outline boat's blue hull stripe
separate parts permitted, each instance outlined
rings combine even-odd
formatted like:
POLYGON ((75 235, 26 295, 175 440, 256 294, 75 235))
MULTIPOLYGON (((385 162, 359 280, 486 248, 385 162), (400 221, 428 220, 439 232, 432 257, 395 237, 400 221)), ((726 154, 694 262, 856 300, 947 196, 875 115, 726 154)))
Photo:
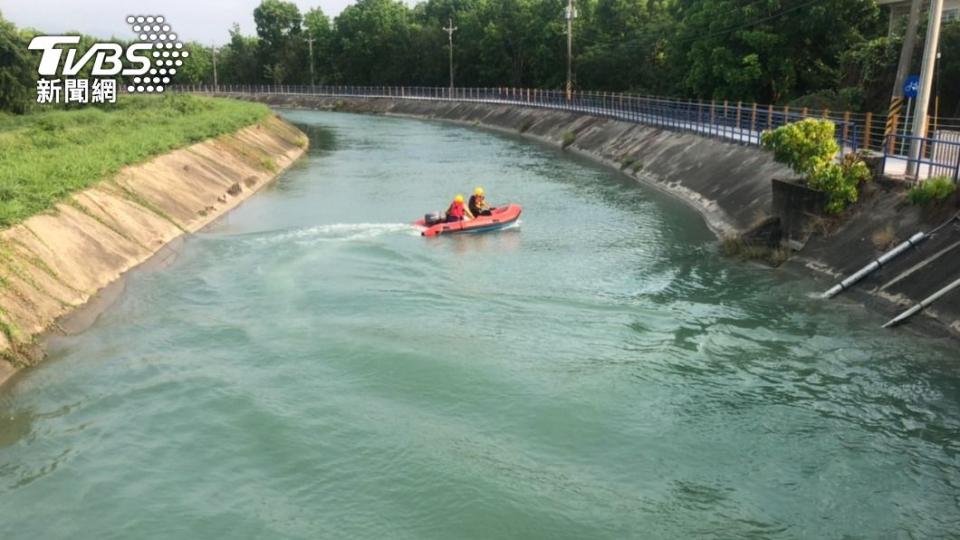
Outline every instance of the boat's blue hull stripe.
POLYGON ((475 233, 488 232, 502 229, 515 223, 518 220, 516 219, 505 222, 492 224, 487 226, 449 231, 445 231, 440 235, 453 234, 458 234, 475 233))

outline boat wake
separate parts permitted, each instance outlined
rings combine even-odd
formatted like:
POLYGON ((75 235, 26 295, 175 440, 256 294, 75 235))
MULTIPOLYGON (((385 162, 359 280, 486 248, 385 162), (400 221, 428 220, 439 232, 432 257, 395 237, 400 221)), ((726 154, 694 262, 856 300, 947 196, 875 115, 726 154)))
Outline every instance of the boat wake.
POLYGON ((258 243, 274 244, 285 243, 311 244, 321 242, 345 242, 369 240, 386 235, 406 233, 412 236, 420 236, 419 229, 407 223, 337 223, 331 224, 319 225, 297 229, 276 232, 267 236, 262 236, 256 239, 258 243))

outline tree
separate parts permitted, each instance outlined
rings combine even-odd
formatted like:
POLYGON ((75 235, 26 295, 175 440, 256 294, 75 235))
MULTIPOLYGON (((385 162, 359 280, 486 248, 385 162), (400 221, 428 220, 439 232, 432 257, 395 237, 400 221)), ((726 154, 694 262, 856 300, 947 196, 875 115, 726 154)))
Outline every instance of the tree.
POLYGON ((486 0, 430 0, 417 6, 415 16, 420 26, 417 38, 421 55, 421 76, 432 84, 445 87, 449 82, 448 59, 448 35, 443 29, 452 20, 457 29, 453 36, 454 46, 454 78, 457 85, 480 85, 495 86, 503 83, 493 83, 488 79, 483 77, 484 68, 480 55, 481 39, 483 32, 484 21, 480 16, 480 6, 486 0))
POLYGON ((263 78, 258 55, 258 38, 243 36, 240 32, 239 25, 235 23, 230 31, 231 41, 222 48, 218 57, 218 73, 219 81, 228 84, 253 84, 262 82, 263 78))
POLYGON ((411 47, 413 30, 409 16, 409 9, 399 0, 358 0, 355 4, 349 5, 336 19, 334 25, 334 53, 340 79, 351 84, 384 84, 391 85, 416 83, 408 76, 411 66, 411 60, 415 55, 411 47))
POLYGON ((334 36, 330 20, 319 7, 310 10, 303 16, 303 22, 305 38, 313 40, 312 47, 313 53, 312 57, 315 79, 315 83, 322 84, 332 82, 335 76, 332 47, 334 36))
POLYGON ((211 48, 197 42, 190 42, 185 44, 184 49, 189 52, 190 56, 178 70, 175 81, 178 84, 192 84, 213 83, 213 61, 211 48))
POLYGON ((668 34, 673 30, 666 3, 662 0, 599 0, 581 13, 586 23, 581 34, 581 41, 586 43, 579 57, 578 77, 592 89, 619 90, 630 88, 642 90, 646 92, 667 93, 672 89, 669 80, 669 68, 666 64, 664 44, 668 34))
POLYGON ((301 24, 302 17, 295 3, 278 0, 264 0, 253 12, 259 39, 258 49, 260 64, 265 67, 264 76, 278 84, 282 82, 306 82, 309 78, 306 60, 305 44, 303 40, 301 24))
POLYGON ((842 52, 863 39, 863 33, 874 28, 880 19, 875 0, 761 0, 678 0, 674 7, 674 13, 679 23, 679 30, 672 43, 679 58, 685 58, 688 71, 681 85, 696 97, 777 102, 821 88, 835 86, 839 80, 838 59, 842 52))
POLYGON ((36 80, 36 73, 32 70, 27 51, 27 43, 22 40, 13 24, 5 21, 0 13, 0 111, 19 113, 24 113, 31 101, 31 91, 36 80))

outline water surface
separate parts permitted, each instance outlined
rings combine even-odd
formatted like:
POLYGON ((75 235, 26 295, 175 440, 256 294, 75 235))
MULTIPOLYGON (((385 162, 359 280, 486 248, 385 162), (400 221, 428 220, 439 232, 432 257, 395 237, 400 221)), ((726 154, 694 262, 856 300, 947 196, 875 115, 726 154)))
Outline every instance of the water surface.
POLYGON ((460 127, 410 120, 311 112, 286 112, 312 136, 311 155, 239 209, 185 243, 171 267, 132 274, 123 297, 83 334, 56 342, 50 360, 0 392, 0 538, 683 538, 693 536, 787 538, 911 538, 951 536, 960 531, 960 380, 955 347, 877 328, 883 322, 845 301, 814 301, 815 283, 719 258, 712 238, 697 215, 672 199, 550 148, 460 127), (526 210, 520 228, 489 235, 423 239, 404 224, 482 183, 493 202, 521 202, 526 210))

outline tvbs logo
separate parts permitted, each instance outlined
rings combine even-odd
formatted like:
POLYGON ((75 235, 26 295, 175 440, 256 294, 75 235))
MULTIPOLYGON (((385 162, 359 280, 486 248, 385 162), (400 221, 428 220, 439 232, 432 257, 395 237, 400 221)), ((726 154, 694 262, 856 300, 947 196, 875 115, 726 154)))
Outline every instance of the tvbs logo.
POLYGON ((127 81, 126 92, 162 93, 189 55, 163 16, 130 15, 125 20, 139 38, 127 46, 110 42, 97 42, 81 53, 78 49, 80 36, 58 35, 36 36, 29 45, 29 49, 42 51, 38 68, 37 103, 112 103, 116 101, 117 79, 111 77, 122 76, 127 81), (88 65, 90 78, 75 78, 88 65))

